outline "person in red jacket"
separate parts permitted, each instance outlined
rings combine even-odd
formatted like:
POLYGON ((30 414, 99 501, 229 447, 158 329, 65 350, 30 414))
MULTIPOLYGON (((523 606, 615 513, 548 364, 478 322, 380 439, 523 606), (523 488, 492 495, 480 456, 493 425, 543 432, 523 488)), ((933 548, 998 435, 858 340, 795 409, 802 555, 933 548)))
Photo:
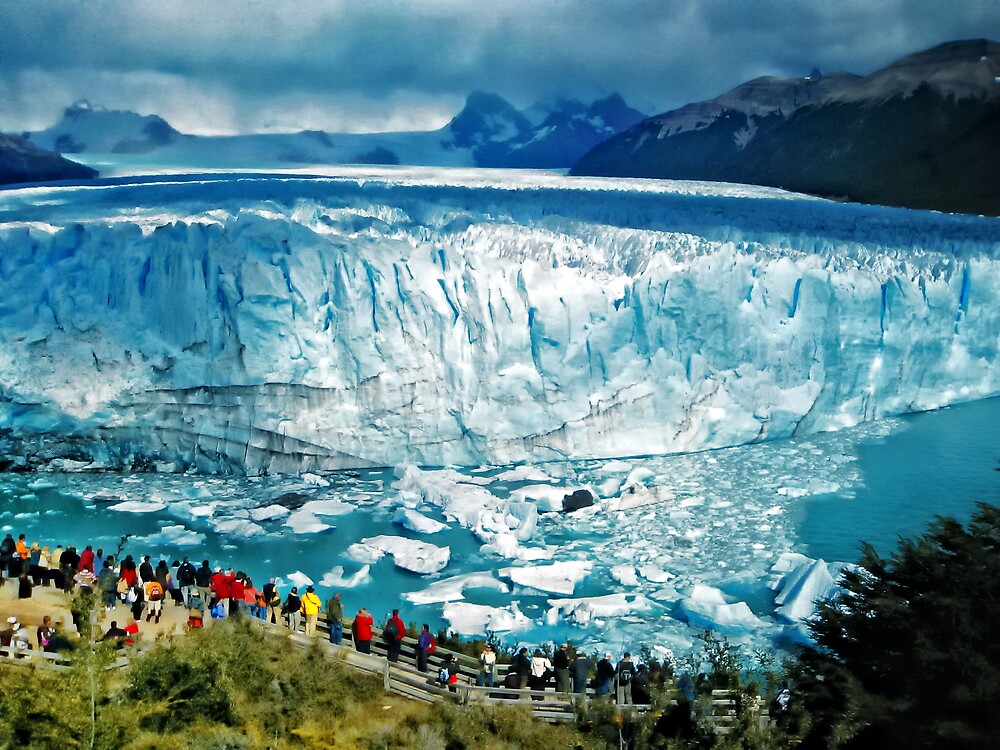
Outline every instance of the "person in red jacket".
POLYGON ((95 556, 91 545, 88 545, 80 556, 80 561, 78 567, 79 570, 94 573, 94 564, 95 556))
POLYGON ((223 616, 228 615, 228 603, 230 595, 230 580, 220 567, 216 567, 215 571, 212 576, 210 585, 213 595, 213 606, 217 602, 222 604, 223 616))
POLYGON ((231 614, 237 612, 242 608, 245 594, 245 580, 244 573, 241 571, 234 575, 230 585, 230 598, 229 611, 231 614))
POLYGON ((405 624, 399 616, 398 609, 393 609, 391 618, 387 622, 383 631, 383 638, 386 643, 388 661, 393 662, 398 661, 401 649, 401 643, 406 634, 406 628, 405 624))
POLYGON ((371 649, 372 630, 374 623, 374 619, 365 608, 361 608, 356 616, 354 620, 352 632, 356 650, 362 653, 371 654, 371 649))

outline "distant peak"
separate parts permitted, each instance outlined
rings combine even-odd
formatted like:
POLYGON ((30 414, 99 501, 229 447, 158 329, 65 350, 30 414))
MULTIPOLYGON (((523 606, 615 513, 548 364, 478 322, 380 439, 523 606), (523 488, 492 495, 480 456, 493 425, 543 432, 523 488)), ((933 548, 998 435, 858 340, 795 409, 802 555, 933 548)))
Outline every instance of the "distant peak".
POLYGON ((893 63, 890 68, 918 65, 929 65, 959 62, 971 62, 986 58, 1000 58, 1000 43, 986 38, 950 41, 904 57, 893 63))
POLYGON ((70 106, 66 108, 65 113, 68 116, 75 116, 80 114, 98 111, 107 111, 104 107, 91 103, 88 99, 83 98, 77 100, 70 106))

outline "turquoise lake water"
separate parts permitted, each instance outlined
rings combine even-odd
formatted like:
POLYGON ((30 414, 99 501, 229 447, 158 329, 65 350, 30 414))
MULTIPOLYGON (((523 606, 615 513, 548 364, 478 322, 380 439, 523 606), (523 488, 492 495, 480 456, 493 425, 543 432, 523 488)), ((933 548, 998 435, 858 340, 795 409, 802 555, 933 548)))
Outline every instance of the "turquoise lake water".
MULTIPOLYGON (((466 601, 490 607, 516 606, 535 624, 508 639, 532 642, 568 638, 592 648, 636 642, 655 627, 675 652, 693 647, 695 632, 673 616, 675 602, 695 582, 715 586, 747 604, 770 625, 747 638, 752 646, 781 642, 780 625, 770 620, 774 594, 768 587, 770 566, 781 552, 793 551, 829 561, 857 561, 863 539, 883 554, 893 551, 899 537, 919 534, 936 514, 968 520, 978 502, 1000 503, 1000 398, 861 425, 839 432, 697 454, 629 460, 627 467, 647 469, 650 483, 671 487, 673 501, 587 516, 542 515, 532 546, 548 545, 557 560, 593 559, 594 569, 572 596, 597 596, 619 592, 643 594, 653 606, 621 617, 597 618, 586 626, 543 622, 553 594, 520 588, 508 594, 486 589, 466 590, 466 601), (614 565, 651 561, 674 577, 666 584, 622 585, 613 575, 614 565)), ((445 626, 441 603, 415 606, 400 597, 423 589, 435 578, 526 564, 481 553, 478 539, 456 524, 437 535, 421 535, 403 529, 391 520, 399 499, 391 469, 329 475, 326 486, 309 486, 296 477, 239 478, 202 476, 94 474, 0 474, 0 526, 5 532, 22 533, 45 544, 92 544, 112 552, 127 533, 126 551, 171 559, 186 555, 246 570, 259 584, 272 575, 289 581, 298 570, 316 582, 323 597, 341 590, 348 612, 363 604, 378 615, 400 606, 407 620, 445 626), (349 576, 362 566, 344 553, 354 541, 379 534, 404 536, 451 547, 451 563, 439 576, 422 576, 399 569, 387 558, 371 566, 371 579, 355 588, 321 584, 322 578, 338 564, 349 576), (266 533, 253 537, 216 533, 205 517, 247 518, 249 510, 278 502, 294 509, 304 496, 343 500, 353 506, 349 514, 323 518, 331 527, 316 533, 294 533, 278 521, 261 523, 266 533), (139 513, 112 510, 123 499, 162 504, 155 511, 139 513)), ((563 487, 598 486, 616 471, 610 463, 594 461, 533 466, 563 487)), ((489 487, 500 497, 521 485, 515 481, 489 487)), ((464 470, 466 477, 488 477, 497 471, 464 470)))

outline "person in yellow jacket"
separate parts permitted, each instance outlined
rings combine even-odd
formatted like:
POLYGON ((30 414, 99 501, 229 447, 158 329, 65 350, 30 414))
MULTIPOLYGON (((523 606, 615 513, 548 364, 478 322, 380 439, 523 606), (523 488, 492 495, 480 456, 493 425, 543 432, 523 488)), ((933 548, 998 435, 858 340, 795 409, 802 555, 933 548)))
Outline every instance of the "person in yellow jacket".
POLYGON ((315 592, 314 587, 310 585, 303 596, 301 602, 301 610, 305 617, 305 635, 310 637, 315 635, 316 625, 322 605, 321 600, 315 592))

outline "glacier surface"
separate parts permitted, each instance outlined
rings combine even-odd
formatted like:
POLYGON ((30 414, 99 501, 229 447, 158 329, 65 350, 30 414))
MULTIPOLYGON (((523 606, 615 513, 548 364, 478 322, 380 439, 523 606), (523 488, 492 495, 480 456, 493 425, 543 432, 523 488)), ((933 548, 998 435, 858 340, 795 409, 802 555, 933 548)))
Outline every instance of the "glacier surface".
MULTIPOLYGON (((9 464, 58 468, 147 467, 256 474, 402 465, 476 465, 685 452, 828 430, 884 416, 992 396, 1000 392, 1000 220, 836 203, 763 188, 680 182, 571 178, 548 173, 412 169, 354 169, 328 176, 235 174, 117 179, 81 185, 24 188, 0 192, 0 439, 9 464)), ((514 518, 488 529, 500 542, 527 520, 514 518)), ((620 507, 662 500, 633 490, 620 507)))

